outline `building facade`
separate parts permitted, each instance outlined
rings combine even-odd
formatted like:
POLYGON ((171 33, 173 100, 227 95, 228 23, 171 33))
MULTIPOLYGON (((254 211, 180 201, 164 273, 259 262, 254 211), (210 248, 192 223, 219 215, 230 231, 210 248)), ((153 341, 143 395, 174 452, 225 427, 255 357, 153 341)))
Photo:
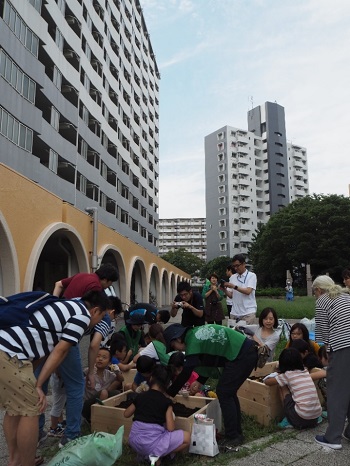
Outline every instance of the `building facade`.
POLYGON ((159 127, 159 73, 139 1, 124 0, 0 0, 0 161, 42 186, 82 211, 88 206, 98 207, 100 221, 154 253, 158 253, 157 240, 159 173, 158 139, 159 127))
POLYGON ((190 252, 206 262, 207 251, 206 238, 206 218, 175 218, 173 219, 159 219, 158 229, 159 231, 159 254, 162 255, 170 251, 175 251, 176 249, 183 248, 190 252))
POLYGON ((255 108, 248 112, 248 130, 225 126, 205 137, 206 212, 208 261, 221 255, 232 256, 237 253, 247 253, 255 232, 260 224, 266 223, 271 215, 292 201, 308 194, 307 152, 305 148, 287 142, 285 126, 284 108, 276 103, 267 102, 263 105, 255 108))
POLYGON ((126 302, 155 300, 158 305, 168 305, 175 295, 178 281, 191 279, 188 275, 158 257, 158 139, 159 73, 140 5, 139 0, 0 0, 0 295, 6 295, 36 289, 52 292, 55 281, 78 272, 94 271, 102 263, 111 262, 119 269, 120 280, 115 284, 116 293, 126 302))

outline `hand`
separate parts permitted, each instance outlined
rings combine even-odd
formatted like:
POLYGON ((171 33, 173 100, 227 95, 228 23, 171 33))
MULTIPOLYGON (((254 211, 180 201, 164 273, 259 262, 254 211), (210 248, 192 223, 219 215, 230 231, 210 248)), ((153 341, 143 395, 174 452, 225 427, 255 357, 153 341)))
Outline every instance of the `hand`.
POLYGON ((47 401, 46 396, 41 387, 36 387, 36 388, 39 398, 37 405, 39 409, 40 413, 46 412, 45 411, 47 407, 47 401))
POLYGON ((90 374, 88 373, 86 377, 86 383, 88 388, 90 389, 94 389, 95 387, 95 379, 94 374, 90 374))

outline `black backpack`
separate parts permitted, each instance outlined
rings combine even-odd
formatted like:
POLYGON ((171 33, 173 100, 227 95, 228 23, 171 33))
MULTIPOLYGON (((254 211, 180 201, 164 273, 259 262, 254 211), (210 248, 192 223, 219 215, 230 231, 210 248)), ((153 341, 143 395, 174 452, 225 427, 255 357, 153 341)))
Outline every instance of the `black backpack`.
POLYGON ((18 326, 24 327, 28 326, 31 315, 39 309, 54 302, 61 301, 61 298, 59 298, 43 291, 35 291, 31 292, 24 292, 12 295, 8 297, 0 297, 0 329, 4 329, 9 327, 18 326))

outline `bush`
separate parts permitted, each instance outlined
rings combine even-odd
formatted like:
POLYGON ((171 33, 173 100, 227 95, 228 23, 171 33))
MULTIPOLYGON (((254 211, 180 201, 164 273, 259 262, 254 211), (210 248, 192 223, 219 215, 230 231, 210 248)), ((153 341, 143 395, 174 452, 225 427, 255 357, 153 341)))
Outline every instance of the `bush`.
MULTIPOLYGON (((286 292, 284 288, 267 288, 259 289, 259 287, 256 291, 256 296, 259 297, 273 297, 277 298, 282 297, 284 298, 286 292)), ((307 292, 306 288, 294 288, 294 296, 306 296, 307 292)))

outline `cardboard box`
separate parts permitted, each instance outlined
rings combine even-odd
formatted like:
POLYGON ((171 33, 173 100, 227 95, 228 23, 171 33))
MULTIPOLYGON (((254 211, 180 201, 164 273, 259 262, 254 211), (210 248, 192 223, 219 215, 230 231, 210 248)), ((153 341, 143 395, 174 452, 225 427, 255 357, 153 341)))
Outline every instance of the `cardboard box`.
MULTIPOLYGON (((271 422, 278 422, 282 420, 284 416, 282 403, 280 398, 278 385, 268 386, 261 382, 255 380, 247 379, 243 384, 238 391, 238 395, 241 407, 241 411, 246 414, 255 417, 258 422, 263 425, 267 425, 271 422)), ((264 377, 269 374, 276 371, 277 361, 268 363, 263 367, 253 371, 250 377, 264 377)), ((323 398, 316 382, 315 384, 321 404, 323 403, 323 398)), ((311 371, 316 371, 320 369, 314 369, 311 371)))
MULTIPOLYGON (((123 401, 126 401, 128 394, 133 392, 130 390, 103 401, 104 405, 94 404, 91 408, 91 431, 100 431, 115 434, 121 425, 124 425, 124 438, 128 439, 132 423, 132 418, 124 418, 124 413, 125 409, 116 407, 118 405, 123 401)), ((215 399, 203 397, 197 397, 193 396, 185 397, 178 395, 174 398, 177 402, 181 403, 187 407, 192 409, 196 407, 201 408, 193 414, 206 414, 207 410, 209 404, 215 401, 215 399)), ((181 417, 175 417, 175 429, 180 429, 192 432, 191 431, 192 425, 195 420, 192 414, 189 418, 181 417)))

